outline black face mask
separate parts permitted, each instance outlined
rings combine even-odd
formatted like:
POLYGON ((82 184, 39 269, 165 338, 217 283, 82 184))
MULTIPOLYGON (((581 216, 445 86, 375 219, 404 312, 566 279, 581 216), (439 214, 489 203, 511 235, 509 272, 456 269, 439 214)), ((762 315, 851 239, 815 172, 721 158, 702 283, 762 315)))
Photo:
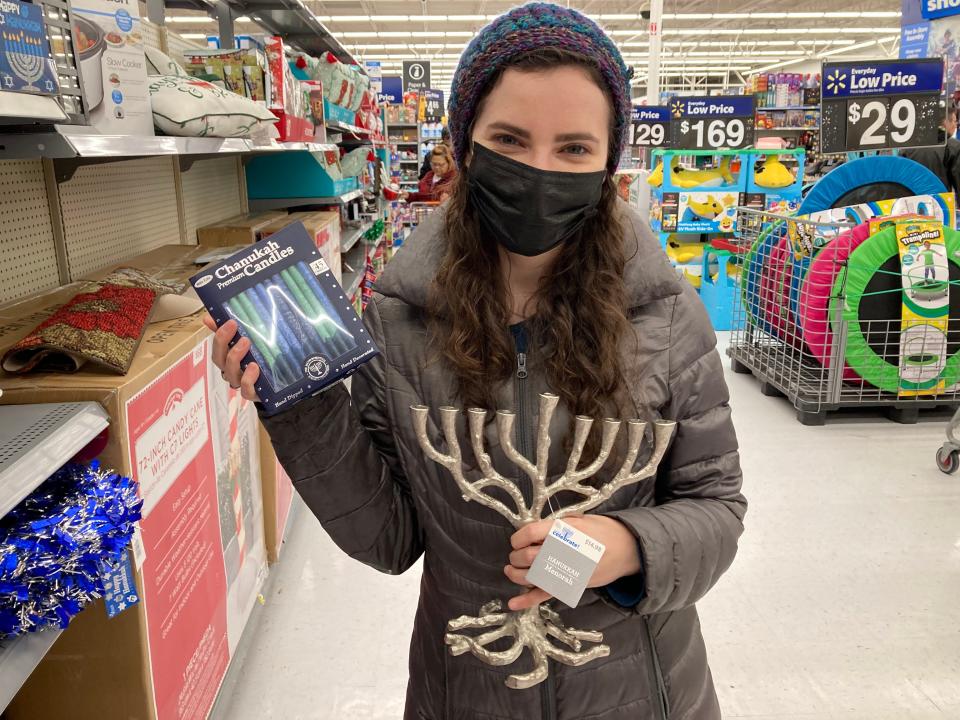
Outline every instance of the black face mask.
POLYGON ((583 173, 545 171, 520 163, 474 142, 472 156, 467 170, 470 200, 476 209, 483 232, 491 236, 510 252, 533 257, 545 253, 571 237, 594 215, 602 194, 606 171, 583 173))

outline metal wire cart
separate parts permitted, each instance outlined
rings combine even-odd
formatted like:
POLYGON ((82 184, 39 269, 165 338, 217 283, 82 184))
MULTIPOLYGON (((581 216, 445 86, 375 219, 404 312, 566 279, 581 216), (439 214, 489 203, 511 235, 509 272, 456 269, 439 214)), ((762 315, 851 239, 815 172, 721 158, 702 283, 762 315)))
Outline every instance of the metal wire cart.
MULTIPOLYGON (((956 257, 949 257, 950 278, 933 276, 921 262, 902 265, 895 228, 871 233, 867 225, 816 222, 741 208, 739 246, 742 262, 740 290, 736 295, 729 353, 735 373, 752 373, 760 382, 763 395, 785 395, 796 407, 798 420, 805 425, 823 425, 827 412, 846 407, 882 406, 896 422, 916 422, 921 408, 957 404, 960 399, 960 319, 951 311, 946 330, 933 324, 912 325, 903 330, 902 306, 906 298, 916 305, 950 299, 951 310, 960 300, 960 266, 956 257)), ((960 465, 959 444, 940 449, 946 460, 960 465)), ((944 247, 953 256, 952 239, 944 247)))

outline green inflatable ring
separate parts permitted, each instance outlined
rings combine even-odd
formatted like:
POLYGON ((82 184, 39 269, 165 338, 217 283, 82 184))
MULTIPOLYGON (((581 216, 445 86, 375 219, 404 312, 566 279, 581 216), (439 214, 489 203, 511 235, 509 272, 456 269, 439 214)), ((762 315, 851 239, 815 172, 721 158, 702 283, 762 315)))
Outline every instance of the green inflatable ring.
POLYGON ((784 224, 783 219, 766 224, 743 259, 740 286, 743 305, 749 317, 750 324, 757 326, 769 333, 775 333, 770 325, 758 310, 762 305, 760 296, 761 276, 766 262, 775 243, 778 238, 771 238, 772 233, 784 224))
MULTIPOLYGON (((895 394, 903 390, 930 390, 942 381, 948 388, 960 381, 960 349, 949 355, 940 374, 932 380, 915 383, 901 378, 899 365, 890 362, 876 351, 868 339, 861 322, 861 300, 874 293, 868 293, 868 287, 878 271, 895 258, 900 258, 895 228, 888 228, 866 240, 850 254, 846 268, 837 275, 832 292, 834 298, 846 297, 843 317, 848 323, 846 362, 862 378, 879 389, 895 394)), ((944 236, 947 255, 952 266, 951 275, 960 275, 960 233, 944 227, 944 236)), ((922 353, 922 357, 913 355, 908 358, 907 365, 928 366, 940 361, 939 357, 922 353)), ((960 292, 950 292, 950 307, 949 318, 952 322, 960 317, 960 292)), ((911 309, 921 315, 930 314, 907 296, 900 294, 897 301, 906 303, 911 309)), ((895 317, 868 317, 863 319, 866 323, 894 320, 899 326, 899 316, 895 317)), ((888 275, 891 280, 903 284, 900 275, 888 275)))

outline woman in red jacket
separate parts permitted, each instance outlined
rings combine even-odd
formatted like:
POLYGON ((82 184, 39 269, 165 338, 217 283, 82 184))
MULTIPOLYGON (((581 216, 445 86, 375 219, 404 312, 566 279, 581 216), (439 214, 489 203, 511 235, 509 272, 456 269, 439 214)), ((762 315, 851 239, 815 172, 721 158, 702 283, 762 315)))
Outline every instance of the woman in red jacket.
POLYGON ((419 191, 414 193, 404 193, 403 198, 408 202, 436 202, 444 200, 449 193, 457 174, 456 168, 450 148, 446 145, 440 143, 432 151, 430 159, 431 169, 419 183, 419 191))

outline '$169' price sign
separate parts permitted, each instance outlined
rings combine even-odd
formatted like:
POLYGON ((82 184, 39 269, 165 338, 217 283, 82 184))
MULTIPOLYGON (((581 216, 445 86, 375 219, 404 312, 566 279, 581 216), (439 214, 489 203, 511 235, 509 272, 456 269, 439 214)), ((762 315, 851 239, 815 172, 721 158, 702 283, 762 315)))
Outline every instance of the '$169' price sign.
POLYGON ((754 96, 719 96, 700 98, 675 98, 670 105, 674 123, 674 135, 675 147, 682 149, 740 149, 754 144, 754 96))

